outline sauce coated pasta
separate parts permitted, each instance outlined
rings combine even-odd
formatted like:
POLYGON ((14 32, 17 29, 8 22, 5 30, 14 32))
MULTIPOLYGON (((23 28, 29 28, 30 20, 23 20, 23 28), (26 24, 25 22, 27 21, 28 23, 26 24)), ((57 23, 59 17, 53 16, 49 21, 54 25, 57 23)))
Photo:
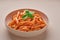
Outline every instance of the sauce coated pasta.
POLYGON ((34 11, 27 10, 23 10, 21 13, 21 11, 17 11, 17 14, 15 14, 12 16, 12 20, 8 23, 8 26, 12 28, 13 29, 26 32, 39 30, 45 27, 46 25, 46 24, 42 17, 39 13, 37 13, 34 11))

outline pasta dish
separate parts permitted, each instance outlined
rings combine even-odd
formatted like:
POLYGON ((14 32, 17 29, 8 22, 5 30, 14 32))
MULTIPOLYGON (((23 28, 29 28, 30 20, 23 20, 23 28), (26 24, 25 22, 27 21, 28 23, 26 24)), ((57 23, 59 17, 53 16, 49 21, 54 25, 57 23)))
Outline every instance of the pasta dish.
POLYGON ((8 24, 9 27, 15 30, 23 31, 26 32, 39 30, 45 27, 46 25, 45 21, 44 20, 40 14, 41 13, 38 13, 34 11, 26 10, 22 10, 24 11, 17 11, 17 14, 14 14, 12 17, 12 19, 8 24))

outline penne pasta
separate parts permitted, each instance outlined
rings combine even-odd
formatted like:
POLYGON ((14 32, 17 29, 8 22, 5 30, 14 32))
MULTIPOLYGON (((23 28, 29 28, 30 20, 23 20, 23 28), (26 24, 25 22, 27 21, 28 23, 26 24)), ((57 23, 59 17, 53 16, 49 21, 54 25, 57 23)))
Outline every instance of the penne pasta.
POLYGON ((45 27, 46 25, 46 24, 42 17, 39 13, 34 12, 34 14, 27 15, 29 17, 25 19, 22 19, 25 17, 28 12, 29 14, 28 10, 25 15, 25 11, 22 12, 18 11, 17 14, 13 15, 12 18, 12 22, 11 20, 8 24, 8 26, 16 30, 28 32, 31 31, 39 30, 45 27), (23 18, 22 17, 23 15, 23 18))

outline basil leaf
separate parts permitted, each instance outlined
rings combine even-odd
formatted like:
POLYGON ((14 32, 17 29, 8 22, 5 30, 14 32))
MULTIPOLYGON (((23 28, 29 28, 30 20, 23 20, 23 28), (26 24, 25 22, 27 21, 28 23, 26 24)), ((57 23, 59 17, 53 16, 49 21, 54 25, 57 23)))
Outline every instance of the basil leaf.
POLYGON ((28 16, 28 17, 33 18, 34 17, 30 12, 28 16))
POLYGON ((29 13, 33 15, 35 13, 31 11, 29 13))
POLYGON ((23 15, 22 18, 24 20, 28 18, 28 16, 27 15, 23 15))
POLYGON ((29 10, 25 10, 26 13, 29 13, 29 10))
POLYGON ((34 16, 33 17, 34 12, 27 10, 25 10, 25 15, 22 16, 22 17, 24 20, 28 18, 28 17, 33 18, 34 16))

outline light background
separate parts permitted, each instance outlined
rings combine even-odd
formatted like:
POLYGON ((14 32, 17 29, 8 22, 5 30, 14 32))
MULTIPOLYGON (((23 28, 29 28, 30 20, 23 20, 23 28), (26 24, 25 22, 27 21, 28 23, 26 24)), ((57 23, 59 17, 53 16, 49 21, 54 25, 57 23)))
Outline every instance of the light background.
POLYGON ((60 40, 60 0, 0 0, 0 40, 60 40), (4 19, 5 21, 5 16, 10 12, 16 9, 20 9, 21 8, 31 8, 39 10, 43 12, 48 16, 49 20, 49 25, 47 31, 41 35, 39 35, 35 37, 27 38, 17 37, 9 33, 8 32, 5 26, 4 19))

